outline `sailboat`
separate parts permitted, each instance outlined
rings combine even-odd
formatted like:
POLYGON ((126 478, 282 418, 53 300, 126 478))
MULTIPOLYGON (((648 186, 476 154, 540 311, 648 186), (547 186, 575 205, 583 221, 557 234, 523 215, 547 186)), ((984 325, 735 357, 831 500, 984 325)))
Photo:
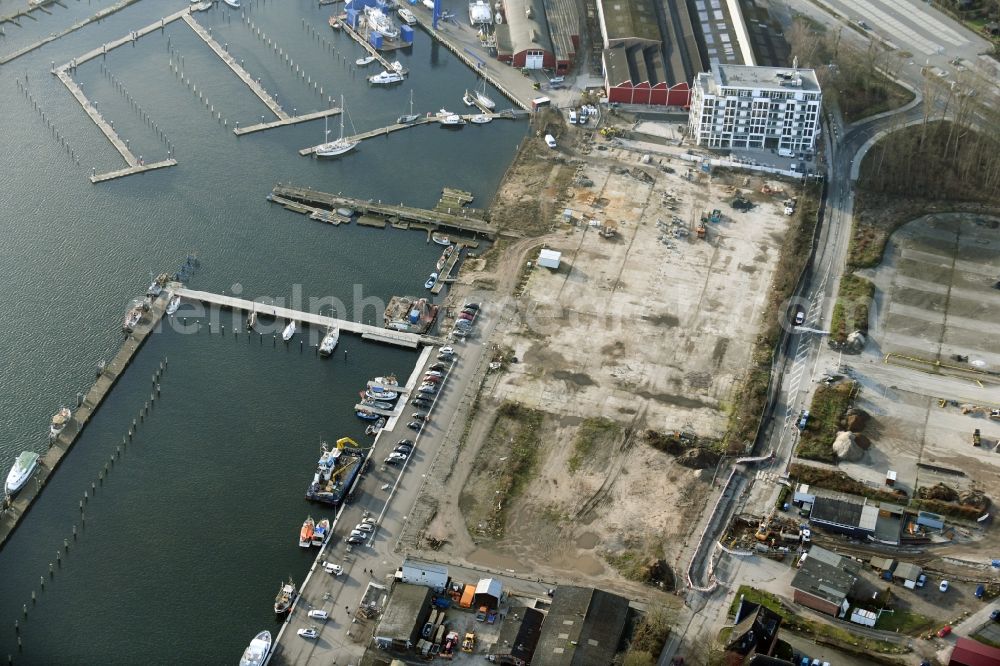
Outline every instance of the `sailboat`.
POLYGON ((494 100, 489 97, 486 93, 486 80, 484 77, 483 82, 483 87, 482 91, 475 91, 475 99, 477 104, 485 110, 490 111, 494 109, 496 105, 494 100))
MULTIPOLYGON (((341 95, 340 134, 338 139, 332 142, 327 142, 316 147, 315 154, 318 157, 331 157, 340 155, 348 152, 358 145, 358 141, 352 141, 344 138, 344 115, 346 111, 344 104, 344 99, 341 95)), ((327 124, 325 118, 325 138, 328 138, 329 130, 326 128, 327 124)))
POLYGON ((413 114, 413 92, 411 88, 410 100, 409 105, 409 113, 401 116, 397 118, 397 124, 409 124, 414 122, 420 117, 419 114, 413 114))
POLYGON ((248 317, 246 325, 248 331, 252 331, 256 323, 257 315, 256 311, 254 307, 248 317))

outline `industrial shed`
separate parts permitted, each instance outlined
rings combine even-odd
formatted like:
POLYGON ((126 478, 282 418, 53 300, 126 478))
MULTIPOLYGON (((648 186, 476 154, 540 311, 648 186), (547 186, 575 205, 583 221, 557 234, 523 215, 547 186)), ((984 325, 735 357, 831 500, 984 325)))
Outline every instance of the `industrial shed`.
POLYGON ((845 614, 849 607, 847 598, 851 593, 860 573, 860 566, 852 560, 817 546, 812 546, 791 583, 794 592, 793 597, 796 602, 813 609, 838 618, 845 614))
POLYGON ((556 588, 550 609, 544 622, 533 662, 550 666, 604 666, 612 662, 621 642, 629 614, 629 601, 623 597, 597 589, 570 586, 556 588))
POLYGON ((498 579, 492 578, 484 578, 479 581, 476 587, 474 602, 475 607, 486 606, 491 609, 495 609, 499 606, 502 595, 502 584, 498 579))
POLYGON ((447 567, 443 565, 406 558, 401 566, 399 580, 404 583, 426 586, 437 591, 446 590, 449 578, 447 567))
POLYGON ((815 500, 809 518, 809 522, 830 532, 848 535, 854 538, 868 538, 874 536, 879 512, 877 506, 868 504, 867 498, 828 491, 816 491, 815 500))
POLYGON ((497 58, 518 68, 533 69, 556 69, 555 53, 551 38, 543 0, 503 0, 503 12, 504 22, 496 25, 497 49, 497 58))
POLYGON ((374 639, 377 645, 383 649, 407 650, 412 648, 418 639, 420 630, 429 617, 431 607, 432 591, 429 587, 398 582, 393 589, 391 597, 375 632, 374 639))
POLYGON ((542 624, 546 615, 541 611, 523 606, 515 606, 510 608, 509 612, 501 625, 499 636, 493 651, 497 656, 508 656, 522 660, 526 663, 531 663, 539 640, 542 624))

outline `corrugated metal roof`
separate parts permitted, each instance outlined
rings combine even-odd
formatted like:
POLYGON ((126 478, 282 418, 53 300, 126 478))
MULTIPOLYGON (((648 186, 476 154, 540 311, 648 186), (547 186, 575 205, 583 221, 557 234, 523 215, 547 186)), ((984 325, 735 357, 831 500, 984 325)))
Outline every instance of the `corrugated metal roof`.
POLYGON ((550 38, 546 15, 543 0, 504 0, 504 16, 510 41, 512 53, 518 53, 528 50, 541 50, 554 53, 550 38))
POLYGON ((948 666, 998 666, 1000 662, 1000 649, 992 647, 964 637, 958 637, 948 666))

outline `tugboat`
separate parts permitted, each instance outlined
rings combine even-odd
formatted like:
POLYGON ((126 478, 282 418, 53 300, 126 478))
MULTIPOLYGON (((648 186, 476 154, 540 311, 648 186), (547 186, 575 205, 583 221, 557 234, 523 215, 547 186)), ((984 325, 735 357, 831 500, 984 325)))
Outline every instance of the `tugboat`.
POLYGON ((309 547, 315 531, 315 524, 311 516, 307 516, 307 518, 304 522, 300 531, 299 546, 305 548, 309 547))
POLYGON ((295 599, 296 593, 295 585, 291 578, 288 582, 282 584, 276 597, 274 604, 274 610, 277 616, 281 616, 288 613, 295 599))
POLYGON ((49 434, 51 439, 56 439, 65 427, 72 414, 71 410, 66 407, 61 407, 59 411, 52 417, 49 434))

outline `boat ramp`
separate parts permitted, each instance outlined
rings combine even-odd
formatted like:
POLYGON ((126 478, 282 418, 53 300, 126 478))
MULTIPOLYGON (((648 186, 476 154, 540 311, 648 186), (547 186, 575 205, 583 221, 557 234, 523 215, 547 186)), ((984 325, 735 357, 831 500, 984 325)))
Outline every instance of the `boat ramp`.
POLYGON ((414 349, 421 345, 434 345, 442 342, 436 337, 389 330, 379 327, 358 322, 275 306, 264 305, 252 301, 214 293, 183 288, 177 288, 173 293, 184 298, 235 310, 241 310, 298 322, 325 329, 335 325, 342 331, 359 334, 362 339, 414 349))
POLYGON ((287 206, 285 202, 334 212, 337 208, 347 208, 363 216, 382 217, 394 224, 420 225, 434 229, 443 228, 483 235, 490 239, 496 238, 497 227, 485 219, 481 211, 460 207, 430 210, 407 206, 403 204, 394 205, 378 201, 364 200, 298 187, 286 186, 279 184, 273 189, 269 199, 287 206))

